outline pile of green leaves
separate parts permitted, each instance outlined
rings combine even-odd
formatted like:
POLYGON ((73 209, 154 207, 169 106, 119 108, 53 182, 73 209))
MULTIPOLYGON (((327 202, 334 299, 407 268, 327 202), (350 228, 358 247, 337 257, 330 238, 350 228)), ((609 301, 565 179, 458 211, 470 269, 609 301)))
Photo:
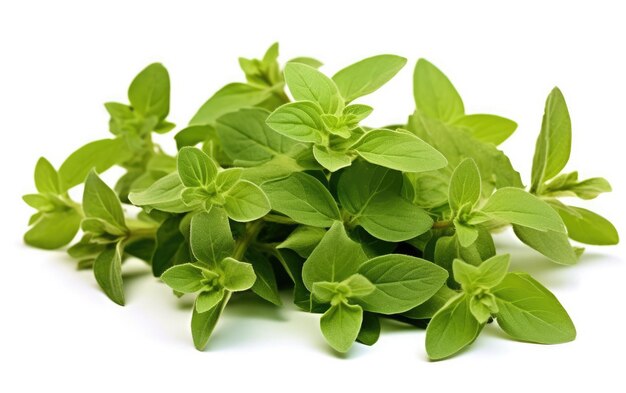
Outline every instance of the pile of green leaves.
POLYGON ((42 157, 35 167, 36 194, 24 195, 24 202, 36 209, 24 242, 38 248, 57 249, 71 243, 80 229, 82 237, 67 250, 81 269, 91 269, 104 293, 117 304, 124 305, 123 262, 132 256, 141 259, 176 295, 195 294, 190 327, 196 348, 203 349, 231 297, 249 290, 265 301, 281 306, 281 288, 293 287, 293 302, 304 311, 321 314, 320 329, 330 346, 340 352, 348 351, 355 341, 372 346, 379 336, 383 317, 426 328, 426 351, 431 359, 448 358, 473 342, 486 324, 494 321, 515 340, 548 344, 572 341, 577 333, 570 318, 554 295, 526 273, 509 271, 509 254, 496 254, 492 233, 511 225, 518 239, 544 256, 547 264, 575 265, 584 250, 569 241, 593 245, 617 245, 618 233, 610 222, 592 211, 563 202, 561 197, 591 199, 612 189, 603 177, 580 180, 577 172, 562 173, 570 155, 571 123, 564 97, 556 87, 549 95, 532 163, 532 174, 528 188, 498 146, 516 130, 516 122, 494 114, 466 114, 462 99, 445 74, 423 58, 415 66, 413 90, 416 108, 405 123, 372 129, 363 124, 374 108, 360 102, 401 71, 407 60, 396 55, 379 55, 354 63, 330 77, 319 71, 320 61, 305 57, 293 59, 280 68, 276 43, 259 59, 239 59, 247 82, 227 84, 209 98, 186 126, 176 133, 177 155, 167 155, 152 139, 154 133, 166 133, 176 126, 167 120, 170 104, 170 78, 162 64, 149 64, 130 84, 127 103, 106 103, 112 137, 92 142, 76 150, 57 169, 42 157), (112 189, 97 175, 117 165, 123 173, 112 189), (84 183, 82 203, 72 200, 68 191, 84 183))

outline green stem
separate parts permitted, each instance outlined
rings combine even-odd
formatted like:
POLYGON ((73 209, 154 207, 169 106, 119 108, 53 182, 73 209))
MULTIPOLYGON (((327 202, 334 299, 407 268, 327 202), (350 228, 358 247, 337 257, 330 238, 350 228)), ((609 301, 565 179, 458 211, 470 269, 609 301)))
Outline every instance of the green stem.
POLYGON ((258 221, 251 222, 246 225, 246 230, 243 236, 236 241, 235 248, 233 255, 233 259, 242 260, 250 244, 254 241, 261 230, 264 224, 263 220, 256 220, 258 221))
POLYGON ((443 221, 438 221, 434 222, 432 228, 435 229, 444 229, 452 227, 454 225, 452 221, 450 220, 441 220, 443 221))

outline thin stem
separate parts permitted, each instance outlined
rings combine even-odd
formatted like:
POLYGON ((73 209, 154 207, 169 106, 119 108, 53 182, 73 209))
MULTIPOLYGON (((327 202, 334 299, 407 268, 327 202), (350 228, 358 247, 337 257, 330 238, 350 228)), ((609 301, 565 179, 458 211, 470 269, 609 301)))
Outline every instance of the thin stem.
POLYGON ((435 229, 444 229, 449 228, 453 226, 453 222, 450 220, 441 220, 443 221, 438 221, 434 222, 432 228, 435 229))
POLYGON ((257 220, 246 225, 246 230, 243 236, 236 241, 235 248, 233 255, 233 258, 239 260, 243 259, 243 257, 249 246, 256 238, 263 226, 264 222, 261 220, 257 220))

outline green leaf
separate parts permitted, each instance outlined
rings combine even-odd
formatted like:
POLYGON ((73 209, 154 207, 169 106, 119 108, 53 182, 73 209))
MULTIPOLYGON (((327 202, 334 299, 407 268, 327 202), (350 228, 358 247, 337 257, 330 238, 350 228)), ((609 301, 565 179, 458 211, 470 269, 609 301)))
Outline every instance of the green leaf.
POLYGON ((443 285, 434 295, 425 302, 412 309, 402 313, 402 316, 412 319, 431 319, 449 300, 458 295, 458 292, 451 289, 446 285, 443 285))
POLYGON ((243 172, 243 168, 229 168, 218 172, 215 181, 216 187, 218 191, 223 192, 230 190, 241 178, 243 172))
POLYGON ((64 191, 61 185, 58 173, 57 172, 49 161, 43 157, 41 157, 36 164, 34 177, 37 190, 41 193, 51 193, 57 195, 62 194, 64 191))
POLYGON ((218 305, 222 300, 227 292, 222 288, 212 288, 212 289, 200 292, 197 297, 195 303, 195 310, 199 313, 203 313, 208 312, 218 305))
POLYGON ((546 344, 552 344, 572 341, 576 335, 576 331, 572 321, 565 310, 553 294, 530 276, 524 273, 509 273, 505 278, 493 291, 496 297, 499 310, 497 317, 497 322, 504 331, 515 339, 546 344))
POLYGON ((575 172, 561 174, 546 184, 542 191, 542 195, 557 197, 568 197, 573 196, 587 200, 593 199, 602 193, 613 191, 610 184, 606 179, 600 177, 587 179, 582 181, 578 181, 578 172, 574 171, 575 172))
POLYGON ((478 238, 470 247, 462 247, 457 236, 443 236, 435 240, 434 254, 432 258, 436 264, 442 267, 448 271, 450 275, 447 284, 452 288, 459 287, 453 277, 452 267, 453 261, 457 258, 476 266, 485 260, 495 255, 496 251, 492 236, 488 230, 478 227, 478 238))
POLYGON ((75 236, 80 226, 82 216, 74 209, 66 209, 68 210, 55 211, 38 215, 32 224, 33 226, 28 230, 24 236, 24 242, 29 245, 38 248, 51 250, 59 248, 68 244, 75 236))
POLYGON ((161 276, 161 280, 170 287, 175 290, 182 293, 193 293, 199 291, 204 285, 201 281, 205 279, 201 268, 190 263, 183 264, 174 266, 166 270, 161 276))
POLYGON ((278 249, 290 249, 294 251, 303 258, 307 258, 319 243, 325 234, 326 233, 326 229, 310 226, 299 226, 282 242, 275 247, 278 249))
POLYGON ((472 207, 479 201, 481 193, 481 180, 479 171, 473 159, 469 158, 464 160, 457 166, 452 175, 450 182, 448 196, 450 206, 453 211, 458 212, 462 206, 467 204, 472 207))
POLYGON ((403 68, 407 60, 402 57, 394 55, 379 55, 364 59, 345 68, 337 72, 332 78, 346 102, 350 102, 357 98, 374 92, 391 79, 403 68))
POLYGON ((442 168, 446 166, 447 162, 444 156, 427 143, 415 136, 407 132, 394 131, 382 129, 378 129, 366 133, 352 148, 362 157, 369 162, 392 169, 408 172, 422 172, 434 170, 442 168))
POLYGON ((134 110, 144 117, 155 116, 161 121, 169 114, 170 88, 170 82, 169 75, 165 67, 159 63, 153 63, 148 66, 139 73, 132 82, 128 91, 128 98, 134 110))
POLYGON ((254 285, 250 288, 253 292, 262 298, 278 306, 282 305, 282 303, 278 289, 275 273, 271 263, 265 255, 259 252, 253 250, 249 250, 246 254, 246 259, 253 267, 256 278, 254 285))
POLYGON ((123 231, 127 230, 123 211, 119 200, 115 192, 111 189, 100 179, 96 173, 92 171, 89 174, 85 182, 85 187, 83 195, 83 210, 86 217, 100 219, 113 226, 123 231))
POLYGON ((455 229, 455 233, 461 246, 466 248, 471 246, 478 239, 479 233, 477 229, 473 226, 465 224, 457 218, 453 220, 454 225, 455 229))
POLYGON ((508 186, 522 188, 523 186, 519 173, 513 168, 508 157, 493 144, 483 142, 475 138, 466 130, 453 126, 445 124, 440 121, 429 119, 417 113, 410 117, 408 128, 418 136, 445 156, 450 165, 443 170, 451 172, 464 158, 472 158, 478 167, 480 172, 482 183, 482 193, 484 197, 490 196, 494 189, 508 186))
POLYGON ((579 260, 574 249, 571 245, 566 234, 553 231, 540 231, 535 229, 514 225, 513 227, 515 235, 525 244, 539 252, 554 262, 565 265, 573 265, 579 260))
POLYGON ((425 59, 419 59, 416 65, 414 73, 414 94, 417 110, 427 117, 439 120, 445 123, 451 122, 464 115, 464 107, 463 102, 459 94, 450 81, 439 69, 425 59))
POLYGON ((323 111, 317 103, 310 101, 299 101, 290 103, 283 105, 270 114, 267 120, 267 124, 275 131, 294 140, 304 142, 322 143, 325 130, 324 122, 322 120, 323 111))
POLYGON ((253 267, 250 263, 239 261, 230 257, 226 257, 219 263, 224 272, 224 287, 232 292, 243 291, 249 289, 254 285, 256 278, 253 267))
POLYGON ((504 278, 508 271, 510 263, 510 254, 503 254, 494 256, 486 260, 477 266, 469 264, 460 259, 455 259, 453 263, 453 271, 455 280, 461 284, 465 292, 471 292, 478 288, 490 289, 499 284, 504 278))
POLYGON ((199 149, 192 147, 184 147, 178 152, 177 165, 177 170, 183 184, 187 187, 207 187, 214 181, 217 174, 218 168, 211 158, 199 149))
POLYGON ((429 323, 426 332, 426 350, 430 359, 435 360, 439 360, 453 355, 472 343, 476 338, 482 329, 482 326, 471 313, 469 303, 469 297, 461 294, 447 302, 446 305, 436 313, 429 323))
POLYGON ((475 114, 471 115, 467 115, 457 118, 452 124, 458 127, 468 130, 474 138, 487 143, 491 143, 497 146, 510 137, 517 128, 517 123, 509 119, 495 115, 485 114, 475 114))
POLYGON ((284 157, 292 159, 298 155, 307 146, 299 142, 295 141, 276 132, 265 123, 269 114, 266 110, 258 108, 246 108, 220 117, 215 127, 225 153, 239 165, 244 166, 252 166, 267 162, 276 157, 284 157))
POLYGON ((498 190, 490 197, 486 204, 482 207, 481 211, 491 217, 518 225, 542 231, 553 231, 561 233, 565 233, 565 227, 561 219, 551 206, 545 202, 531 194, 521 189, 509 187, 505 187, 498 190))
POLYGON ((324 228, 329 227, 336 221, 341 219, 338 207, 331 194, 321 182, 312 176, 304 173, 293 173, 290 176, 280 180, 265 183, 261 186, 269 198, 272 209, 286 215, 295 221, 307 225, 324 228))
POLYGON ((224 195, 225 201, 224 207, 229 217, 236 221, 243 222, 253 221, 266 215, 270 210, 270 203, 267 197, 261 188, 251 182, 244 180, 238 182, 224 195))
POLYGON ((561 209, 557 209, 567 229, 568 235, 571 239, 582 243, 594 245, 615 245, 619 243, 619 235, 612 223, 603 217, 587 209, 577 207, 569 206, 576 214, 570 213, 570 210, 561 209))
POLYGON ((297 58, 290 59, 288 62, 300 63, 305 64, 314 68, 320 68, 323 64, 322 62, 316 59, 309 57, 295 57, 297 58))
POLYGON ((371 259, 361 265, 358 272, 367 278, 376 288, 373 292, 363 297, 358 298, 357 302, 367 311, 385 314, 395 314, 407 311, 426 301, 436 293, 446 281, 448 274, 444 269, 426 260, 405 255, 395 254, 389 254, 371 259))
POLYGON ((307 65, 300 63, 287 63, 284 69, 285 80, 293 97, 298 101, 312 101, 317 103, 322 109, 324 113, 336 114, 343 109, 344 103, 336 85, 332 80, 316 69, 307 65))
POLYGON ((189 245, 181 231, 180 227, 182 216, 173 216, 168 218, 160 224, 156 234, 156 246, 151 260, 152 264, 152 272, 155 277, 159 277, 169 268, 175 265, 177 261, 183 260, 188 261, 192 259, 189 253, 189 245))
POLYGON ((65 188, 69 189, 83 182, 90 171, 93 169, 98 173, 102 173, 114 165, 122 163, 129 159, 132 154, 127 144, 123 138, 99 140, 86 144, 71 154, 63 163, 59 169, 59 176, 65 188))
POLYGON ((217 119, 226 114, 238 111, 243 108, 256 106, 271 97, 273 93, 271 89, 258 87, 242 83, 232 83, 225 86, 219 90, 203 104, 191 120, 189 125, 215 125, 217 119))
POLYGON ((320 325, 323 335, 331 347, 339 352, 347 352, 355 341, 359 333, 361 327, 363 316, 363 309, 359 306, 340 302, 327 310, 321 318, 320 325))
POLYGON ((111 246, 101 253, 95 260, 93 264, 93 269, 95 278, 98 284, 109 298, 118 305, 124 305, 125 301, 121 268, 121 261, 124 247, 123 242, 119 242, 111 246))
POLYGON ((235 245, 229 224, 228 217, 223 209, 215 207, 208 212, 202 212, 195 215, 191 220, 190 241, 192 252, 197 259, 211 266, 215 266, 225 258, 231 256, 234 250, 235 245))
POLYGON ((340 175, 338 186, 338 198, 343 208, 352 215, 349 223, 361 225, 368 232, 379 239, 387 241, 404 241, 420 235, 430 229, 432 225, 432 219, 424 210, 412 204, 400 196, 402 184, 402 174, 389 169, 358 161, 340 175))
POLYGON ((345 152, 332 150, 332 149, 327 147, 315 145, 313 148, 313 154, 317 162, 325 168, 331 172, 335 172, 344 167, 350 166, 352 161, 352 157, 345 152))
POLYGON ((193 308, 191 323, 191 330, 195 348, 202 351, 206 346, 220 316, 230 297, 230 293, 226 293, 220 302, 213 308, 203 313, 199 313, 196 309, 196 305, 193 308))
POLYGON ((181 195, 185 187, 182 183, 178 173, 174 172, 159 179, 146 189, 141 191, 131 192, 129 195, 129 199, 134 205, 152 208, 166 212, 179 213, 190 211, 190 207, 182 202, 181 195))
POLYGON ((367 258, 360 245, 349 238, 341 222, 335 222, 316 247, 303 265, 302 274, 303 282, 309 290, 312 290, 313 283, 325 281, 332 282, 341 282, 357 272, 360 266, 367 258))
POLYGON ((379 319, 374 313, 364 312, 361 327, 359 333, 357 337, 357 341, 363 344, 370 346, 375 344, 378 340, 380 335, 381 327, 379 319))
POLYGON ((540 192, 544 182, 551 179, 560 173, 567 163, 569 159, 571 147, 571 121, 565 100, 560 90, 555 87, 549 95, 546 101, 541 131, 537 140, 533 161, 531 177, 531 192, 535 193, 540 192))

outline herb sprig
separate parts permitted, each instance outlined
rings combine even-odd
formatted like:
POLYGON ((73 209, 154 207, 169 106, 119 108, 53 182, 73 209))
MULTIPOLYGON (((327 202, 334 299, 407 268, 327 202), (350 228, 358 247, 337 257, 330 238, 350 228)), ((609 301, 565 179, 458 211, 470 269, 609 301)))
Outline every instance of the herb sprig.
POLYGON ((544 255, 547 261, 573 266, 585 250, 571 244, 612 245, 619 243, 618 232, 607 219, 589 210, 562 201, 563 197, 587 200, 612 190, 607 180, 598 177, 580 180, 578 172, 564 172, 572 143, 571 122, 564 96, 557 87, 549 94, 534 154, 528 188, 499 146, 518 128, 514 121, 492 114, 466 114, 462 98, 447 77, 431 63, 421 58, 415 66, 413 90, 416 108, 405 124, 374 128, 363 124, 374 109, 360 101, 394 77, 406 65, 406 59, 395 55, 379 55, 354 63, 330 77, 319 70, 323 63, 308 57, 293 58, 280 68, 276 43, 259 59, 238 59, 247 82, 227 84, 204 103, 186 127, 176 133, 177 156, 170 156, 151 140, 154 133, 165 133, 176 128, 167 118, 170 104, 170 75, 160 63, 151 64, 138 74, 128 88, 128 103, 106 103, 112 137, 91 142, 72 153, 57 169, 42 156, 35 166, 35 193, 22 197, 35 210, 23 240, 31 246, 50 250, 65 247, 82 231, 82 237, 67 250, 81 269, 92 269, 98 284, 113 302, 124 305, 123 262, 130 257, 141 258, 176 295, 196 294, 190 325, 195 346, 204 349, 231 297, 248 290, 279 307, 283 303, 278 289, 292 286, 294 303, 305 311, 320 314, 320 329, 331 348, 343 353, 356 342, 372 346, 380 336, 380 318, 391 318, 418 326, 426 324, 426 351, 431 359, 448 358, 474 342, 485 325, 494 321, 514 340, 551 344, 572 341, 577 334, 573 323, 562 305, 548 289, 524 272, 510 272, 510 254, 497 254, 491 232, 510 226, 520 241, 544 255), (112 189, 98 175, 115 165, 126 170, 112 189), (68 191, 83 184, 82 203, 72 200, 68 191))

